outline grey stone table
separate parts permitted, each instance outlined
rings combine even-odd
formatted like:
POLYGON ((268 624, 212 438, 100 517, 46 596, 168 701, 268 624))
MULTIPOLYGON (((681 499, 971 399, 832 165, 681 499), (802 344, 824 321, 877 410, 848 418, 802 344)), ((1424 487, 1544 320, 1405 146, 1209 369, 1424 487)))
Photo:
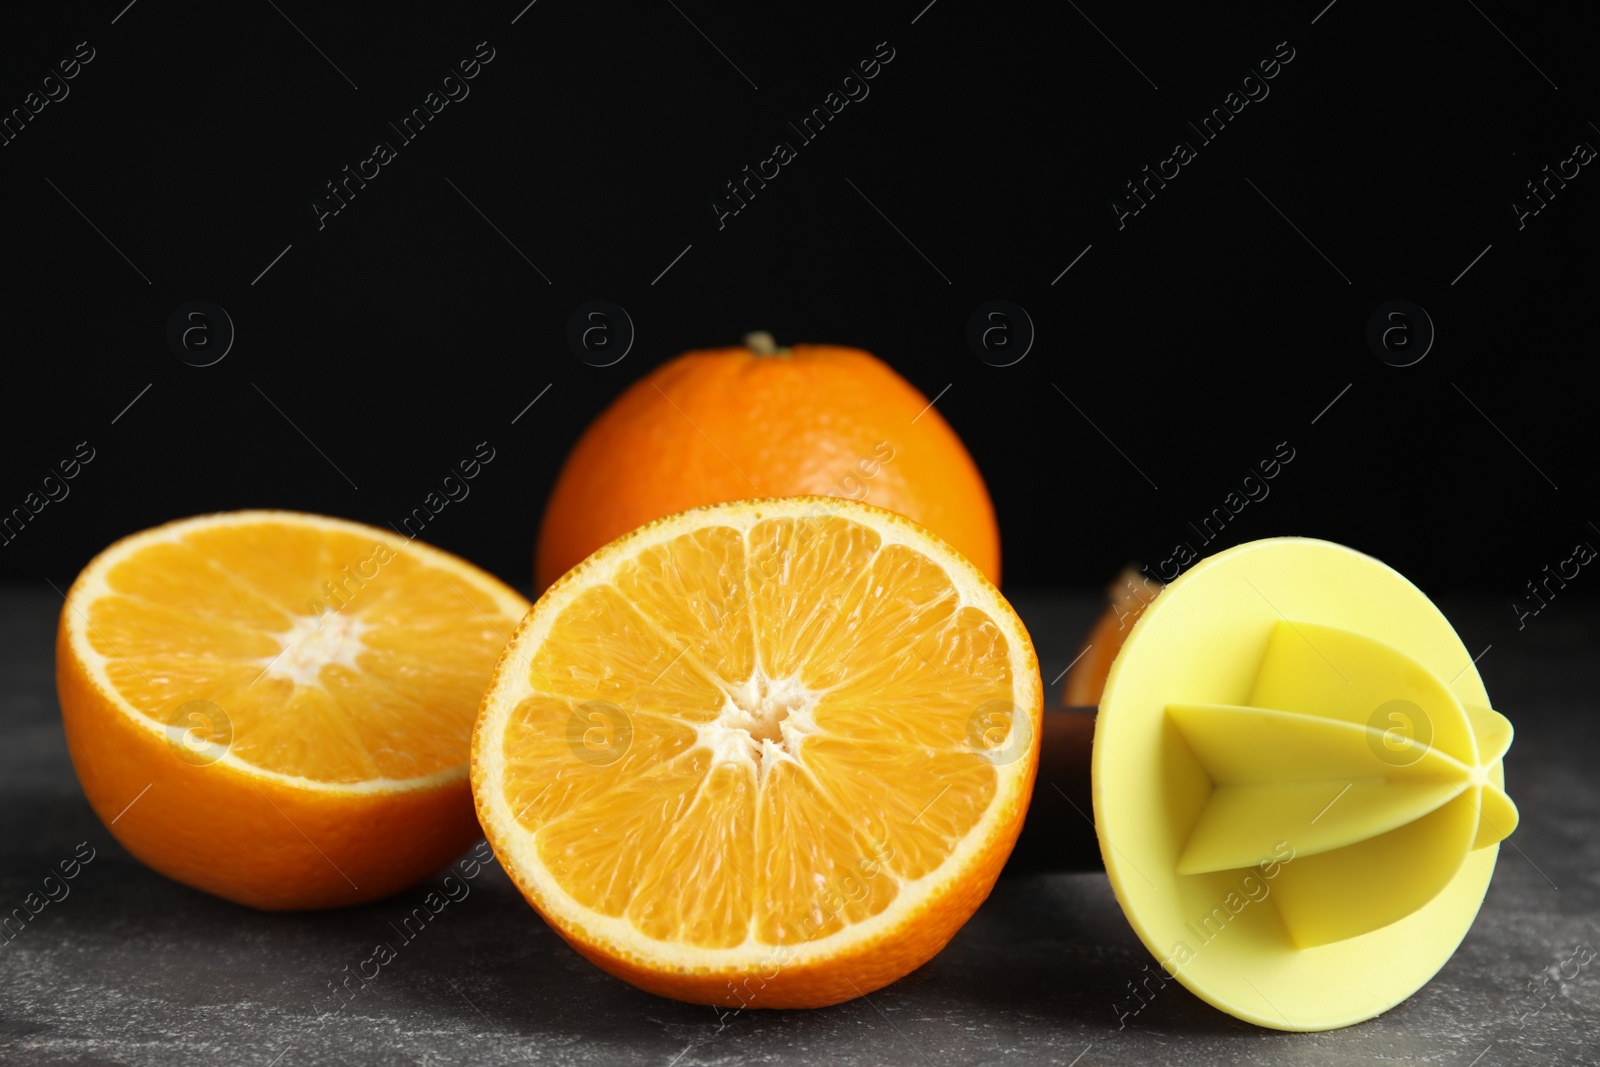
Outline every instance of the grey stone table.
MULTIPOLYGON (((546 928, 492 863, 367 983, 342 1008, 331 988, 359 965, 430 889, 425 884, 384 902, 331 913, 281 915, 252 912, 182 887, 142 867, 115 844, 81 796, 66 752, 53 690, 53 627, 59 601, 47 588, 0 593, 0 913, 9 913, 85 841, 95 858, 0 951, 0 1061, 24 1063, 433 1064, 825 1064, 1114 1063, 1425 1063, 1483 1067, 1515 1062, 1600 1064, 1600 961, 1571 963, 1578 945, 1600 948, 1600 723, 1599 614, 1576 602, 1556 604, 1519 632, 1509 607, 1445 604, 1471 649, 1493 646, 1480 663, 1494 701, 1518 726, 1507 778, 1523 822, 1506 847, 1477 923, 1452 961, 1415 997, 1379 1019, 1341 1031, 1304 1035, 1267 1031, 1226 1017, 1172 983, 1123 1027, 1113 1006, 1150 959, 1125 922, 1102 872, 1010 874, 942 954, 913 975, 864 999, 828 1009, 730 1015, 645 995, 591 967, 546 928)), ((1014 598, 1039 647, 1047 683, 1064 669, 1095 610, 1090 598, 1019 594, 1014 598)), ((1035 819, 1064 817, 1040 806, 1035 819)))

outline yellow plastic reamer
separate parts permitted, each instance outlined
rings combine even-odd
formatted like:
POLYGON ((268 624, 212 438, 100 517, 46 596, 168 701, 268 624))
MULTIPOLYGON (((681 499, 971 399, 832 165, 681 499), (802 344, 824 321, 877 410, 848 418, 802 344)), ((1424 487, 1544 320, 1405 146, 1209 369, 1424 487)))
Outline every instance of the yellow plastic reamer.
POLYGON ((1444 616, 1415 586, 1383 563, 1339 545, 1311 539, 1281 538, 1248 543, 1203 560, 1163 590, 1142 614, 1110 670, 1096 723, 1092 773, 1096 824, 1109 880, 1135 931, 1168 973, 1204 1000, 1252 1024, 1287 1030, 1328 1030, 1379 1015, 1421 987, 1451 957, 1477 913, 1494 869, 1499 842, 1517 826, 1518 812, 1505 792, 1502 759, 1512 741, 1512 725, 1490 705, 1472 658, 1444 616))

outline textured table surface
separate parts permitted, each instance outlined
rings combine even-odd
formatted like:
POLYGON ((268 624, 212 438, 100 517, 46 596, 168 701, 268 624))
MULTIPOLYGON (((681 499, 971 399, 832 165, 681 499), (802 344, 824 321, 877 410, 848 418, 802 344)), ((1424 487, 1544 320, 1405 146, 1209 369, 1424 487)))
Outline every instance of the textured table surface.
MULTIPOLYGON (((1579 968, 1573 950, 1600 946, 1600 728, 1596 719, 1600 615, 1573 601, 1543 614, 1518 633, 1512 611, 1499 605, 1444 605, 1472 650, 1493 646, 1479 663, 1493 699, 1519 729, 1508 763, 1508 784, 1523 813, 1473 930, 1442 972, 1413 998, 1376 1021, 1334 1032, 1301 1036, 1264 1030, 1230 1019, 1171 983, 1138 1014, 1120 1021, 1114 1006, 1150 959, 1124 921, 1102 872, 1010 875, 942 954, 911 976, 869 997, 829 1009, 731 1015, 650 997, 602 973, 564 946, 491 865, 342 1008, 330 989, 366 958, 440 878, 380 903, 338 912, 291 915, 260 914, 187 889, 145 869, 118 847, 82 799, 66 752, 53 689, 53 628, 59 601, 46 589, 0 592, 0 724, 0 911, 10 912, 85 841, 95 851, 62 900, 49 904, 0 950, 0 1061, 92 1064, 519 1063, 581 1064, 900 1063, 933 1065, 1030 1061, 1064 1063, 1428 1063, 1483 1067, 1512 1062, 1600 1064, 1600 958, 1579 968)), ((1014 598, 1038 645, 1047 685, 1066 665, 1095 609, 1091 599, 1019 594, 1014 598)))

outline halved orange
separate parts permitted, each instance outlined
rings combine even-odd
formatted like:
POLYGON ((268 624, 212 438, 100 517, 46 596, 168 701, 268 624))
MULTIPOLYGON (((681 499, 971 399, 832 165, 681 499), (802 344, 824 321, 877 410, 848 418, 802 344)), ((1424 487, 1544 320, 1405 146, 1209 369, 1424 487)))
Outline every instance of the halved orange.
POLYGON ((240 903, 271 909, 334 906, 384 897, 437 871, 478 837, 467 775, 472 721, 497 655, 528 606, 524 598, 494 578, 447 553, 375 528, 320 516, 278 511, 245 511, 185 519, 136 534, 107 548, 84 569, 67 595, 58 630, 57 679, 68 745, 85 795, 116 838, 141 861, 174 879, 240 903))
POLYGON ((1018 617, 978 570, 949 546, 901 515, 836 498, 794 498, 724 503, 657 520, 599 550, 549 589, 513 635, 495 671, 473 737, 473 788, 481 823, 503 866, 538 912, 583 955, 610 972, 654 993, 692 1002, 744 1007, 820 1006, 850 999, 890 983, 931 959, 986 898, 1021 828, 1036 769, 1042 690, 1034 648, 1018 617))

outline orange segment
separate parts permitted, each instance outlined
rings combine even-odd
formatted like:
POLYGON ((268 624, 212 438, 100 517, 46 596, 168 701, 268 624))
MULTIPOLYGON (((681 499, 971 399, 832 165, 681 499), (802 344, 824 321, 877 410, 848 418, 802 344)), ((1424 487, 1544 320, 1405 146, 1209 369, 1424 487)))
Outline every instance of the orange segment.
POLYGON ((659 546, 641 553, 617 578, 618 592, 664 632, 677 635, 694 648, 696 659, 720 677, 747 677, 753 667, 754 648, 750 627, 724 625, 728 613, 745 611, 746 550, 743 537, 735 530, 715 526, 675 540, 670 546, 659 546))
POLYGON ((745 941, 759 885, 741 872, 757 870, 757 849, 753 827, 757 789, 754 779, 743 767, 730 763, 719 764, 704 772, 696 761, 687 769, 701 784, 693 807, 679 817, 646 868, 649 873, 642 883, 634 887, 627 918, 647 936, 666 941, 681 939, 691 944, 714 948, 732 948, 745 941))
POLYGON ((879 550, 882 538, 869 527, 851 523, 830 523, 808 513, 796 518, 781 518, 759 523, 748 533, 751 613, 766 621, 754 634, 764 663, 774 676, 793 675, 805 665, 820 663, 821 657, 807 657, 804 651, 830 642, 847 621, 842 614, 814 597, 815 590, 837 584, 839 575, 857 581, 879 550))
POLYGON ((495 659, 528 604, 494 578, 447 554, 372 527, 291 512, 238 512, 180 521, 129 537, 103 552, 80 574, 63 608, 58 643, 58 681, 71 753, 90 801, 121 842, 152 867, 197 887, 261 907, 304 907, 375 899, 433 871, 472 841, 467 771, 473 716, 495 659), (373 831, 403 817, 414 829, 380 842, 373 831))
POLYGON ((602 585, 583 591, 556 620, 554 640, 534 658, 527 680, 533 689, 581 701, 593 699, 627 704, 693 719, 710 718, 720 704, 720 692, 689 655, 625 599, 615 586, 602 585))
POLYGON ((610 793, 654 767, 665 764, 694 745, 696 735, 693 728, 675 719, 636 712, 624 725, 615 706, 602 704, 581 705, 536 694, 525 698, 513 712, 506 726, 509 779, 516 791, 505 794, 513 817, 530 829, 553 822, 587 800, 610 793), (619 736, 619 725, 627 732, 619 736))
POLYGON ((806 747, 807 765, 832 800, 837 811, 851 814, 867 840, 875 843, 889 867, 906 880, 915 880, 938 868, 979 821, 995 795, 996 767, 972 751, 940 752, 906 745, 817 737, 806 747), (902 783, 899 789, 883 789, 880 784, 886 779, 902 783))
POLYGON ((650 872, 650 852, 645 843, 662 841, 684 812, 692 807, 710 764, 704 752, 654 768, 645 774, 625 780, 613 791, 591 799, 549 826, 538 838, 539 861, 570 891, 600 915, 620 916, 632 901, 636 890, 650 872))
POLYGON ((1031 642, 1009 605, 965 559, 905 518, 863 504, 798 498, 717 505, 660 520, 606 547, 551 588, 518 628, 496 669, 473 736, 473 783, 481 821, 503 864, 534 907, 589 959, 650 991, 695 1002, 774 1007, 830 1004, 877 989, 931 958, 986 896, 1020 828, 1034 776, 1042 690, 1031 642))
POLYGON ((759 797, 757 848, 764 861, 759 872, 764 897, 754 932, 755 941, 771 945, 802 945, 836 933, 881 913, 898 893, 898 883, 886 877, 865 877, 858 869, 863 859, 886 851, 881 844, 876 847, 838 811, 814 777, 805 773, 797 762, 775 767, 759 797))

